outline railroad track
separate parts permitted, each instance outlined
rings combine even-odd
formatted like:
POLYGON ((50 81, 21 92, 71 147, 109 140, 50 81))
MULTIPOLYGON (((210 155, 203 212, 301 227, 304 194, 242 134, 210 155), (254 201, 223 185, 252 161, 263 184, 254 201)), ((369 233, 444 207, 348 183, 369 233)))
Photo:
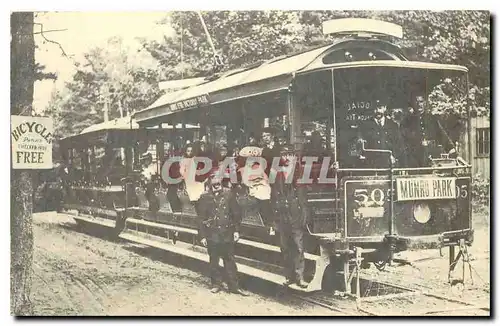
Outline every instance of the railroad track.
POLYGON ((382 286, 385 293, 390 292, 387 290, 391 287, 394 293, 379 295, 374 295, 357 298, 353 295, 341 295, 334 293, 322 292, 308 293, 293 293, 292 295, 298 299, 313 304, 317 305, 348 316, 415 316, 448 315, 462 316, 464 315, 489 316, 490 309, 489 306, 477 304, 437 294, 410 288, 405 288, 395 284, 383 283, 378 282, 377 286, 382 286))
MULTIPOLYGON (((489 316, 490 308, 484 305, 479 305, 431 292, 427 289, 418 288, 411 288, 385 280, 375 279, 373 275, 362 272, 360 276, 361 286, 361 297, 357 299, 354 295, 321 291, 305 293, 289 288, 287 292, 296 299, 326 308, 345 316, 420 316, 441 314, 450 315, 461 313, 489 316)), ((136 235, 134 239, 123 238, 121 239, 131 243, 141 241, 136 235)), ((208 260, 205 253, 193 253, 199 256, 197 260, 208 260)), ((111 229, 114 223, 103 221, 101 225, 111 229)))

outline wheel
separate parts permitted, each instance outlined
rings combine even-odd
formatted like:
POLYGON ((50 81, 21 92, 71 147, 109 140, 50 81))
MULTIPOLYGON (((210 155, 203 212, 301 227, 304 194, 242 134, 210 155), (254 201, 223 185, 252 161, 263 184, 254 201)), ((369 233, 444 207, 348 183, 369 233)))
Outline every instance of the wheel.
POLYGON ((340 270, 335 262, 329 264, 326 269, 322 281, 322 290, 329 292, 339 291, 343 291, 344 286, 343 284, 344 280, 343 276, 340 272, 340 270))

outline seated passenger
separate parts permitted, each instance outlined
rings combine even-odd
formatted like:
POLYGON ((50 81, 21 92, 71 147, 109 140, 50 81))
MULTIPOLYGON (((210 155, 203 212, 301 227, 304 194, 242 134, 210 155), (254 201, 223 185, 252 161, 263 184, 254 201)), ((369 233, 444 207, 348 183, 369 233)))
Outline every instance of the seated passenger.
POLYGON ((247 160, 251 157, 262 157, 262 149, 257 147, 249 146, 242 148, 239 154, 240 158, 238 160, 239 165, 238 172, 240 176, 241 182, 248 190, 249 197, 255 199, 258 204, 259 212, 263 220, 264 225, 269 226, 269 233, 274 236, 274 224, 272 216, 273 215, 270 201, 271 195, 271 188, 269 184, 268 174, 266 174, 266 170, 267 166, 263 166, 256 161, 251 167, 247 160))
POLYGON ((180 170, 179 171, 182 178, 184 182, 185 190, 189 198, 189 200, 194 206, 197 211, 198 207, 197 203, 204 190, 204 182, 197 179, 196 172, 198 168, 194 158, 195 156, 194 145, 189 144, 185 147, 184 156, 179 165, 180 170))
POLYGON ((156 164, 153 163, 151 153, 143 153, 140 158, 141 162, 142 170, 141 175, 143 184, 146 190, 145 195, 148 200, 149 204, 149 210, 153 211, 157 211, 159 208, 159 202, 157 198, 154 193, 155 188, 154 179, 157 173, 157 169, 156 164))

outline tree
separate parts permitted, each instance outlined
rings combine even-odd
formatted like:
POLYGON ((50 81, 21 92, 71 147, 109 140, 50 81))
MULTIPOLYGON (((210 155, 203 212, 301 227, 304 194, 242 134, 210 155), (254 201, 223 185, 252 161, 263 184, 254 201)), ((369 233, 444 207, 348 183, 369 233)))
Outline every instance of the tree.
MULTIPOLYGON (((378 19, 399 24, 404 27, 404 40, 394 40, 404 49, 412 60, 427 61, 464 65, 469 69, 470 87, 470 97, 473 108, 480 114, 489 114, 490 80, 490 17, 487 11, 366 11, 349 10, 345 11, 217 11, 202 13, 215 47, 225 59, 225 70, 243 67, 314 46, 328 44, 333 37, 322 35, 321 25, 325 20, 354 17, 378 19)), ((169 79, 204 76, 211 74, 213 54, 199 18, 195 12, 173 12, 164 21, 172 26, 176 33, 162 42, 144 42, 144 47, 162 64, 162 78, 169 79), (181 43, 183 56, 181 63, 181 43)))
POLYGON ((470 91, 469 95, 473 109, 479 113, 489 115, 490 108, 490 14, 486 11, 353 11, 314 11, 310 12, 302 12, 300 20, 303 25, 307 26, 307 33, 306 42, 310 44, 320 42, 324 39, 321 35, 321 22, 330 19, 352 17, 358 17, 378 19, 403 25, 404 30, 404 40, 395 41, 407 52, 410 59, 414 60, 463 65, 469 69, 470 91))
MULTIPOLYGON (((247 66, 301 49, 304 40, 298 12, 292 11, 210 11, 202 14, 216 50, 222 56, 225 65, 223 71, 247 66)), ((159 62, 162 67, 162 78, 167 79, 175 79, 192 77, 205 76, 213 70, 213 59, 214 55, 197 13, 193 12, 172 12, 165 20, 176 32, 174 36, 165 39, 164 43, 144 41, 144 46, 159 62), (182 47, 182 63, 181 60, 181 45, 182 47)))
POLYGON ((156 61, 144 52, 132 52, 128 47, 124 46, 120 38, 113 38, 108 41, 108 47, 104 48, 96 47, 89 50, 85 55, 86 63, 80 63, 71 81, 67 82, 64 89, 52 95, 46 113, 52 116, 55 120, 55 137, 63 137, 81 132, 85 128, 93 124, 103 122, 105 118, 112 119, 128 115, 137 110, 143 109, 149 105, 159 96, 160 92, 158 85, 159 80, 156 61))
MULTIPOLYGON (((33 206, 32 199, 32 184, 30 171, 18 170, 11 169, 11 250, 11 314, 18 315, 30 315, 32 311, 32 306, 29 298, 31 287, 33 250, 32 215, 33 206)), ((34 84, 36 77, 36 69, 34 53, 35 47, 33 32, 34 16, 32 12, 16 12, 11 15, 11 32, 12 36, 11 47, 11 115, 30 115, 32 111, 33 93, 34 84)))

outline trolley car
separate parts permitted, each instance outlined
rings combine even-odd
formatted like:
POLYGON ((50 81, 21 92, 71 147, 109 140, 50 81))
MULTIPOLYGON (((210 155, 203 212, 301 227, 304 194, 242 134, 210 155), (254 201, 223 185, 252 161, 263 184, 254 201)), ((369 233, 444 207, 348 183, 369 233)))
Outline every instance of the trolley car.
MULTIPOLYGON (((412 150, 412 134, 404 124, 405 118, 417 109, 415 98, 427 100, 432 109, 432 92, 444 82, 454 86, 447 98, 458 103, 467 102, 468 85, 467 68, 455 65, 410 61, 399 47, 390 41, 391 37, 402 38, 402 27, 373 20, 343 19, 324 23, 324 32, 336 34, 337 38, 330 44, 296 54, 283 56, 248 67, 213 76, 193 86, 164 95, 149 107, 133 114, 133 125, 113 131, 106 126, 63 140, 70 166, 75 166, 75 152, 83 153, 82 169, 86 171, 79 180, 99 184, 87 157, 94 154, 96 145, 100 143, 107 153, 120 148, 125 155, 125 173, 104 187, 84 187, 76 181, 65 201, 67 207, 106 215, 115 220, 119 233, 123 228, 146 229, 158 235, 167 229, 180 238, 196 233, 196 216, 188 200, 169 194, 169 185, 159 182, 154 193, 158 206, 152 210, 137 180, 132 177, 141 141, 146 141, 157 157, 165 154, 165 142, 190 134, 195 139, 205 135, 211 144, 220 142, 246 144, 251 136, 259 134, 264 126, 273 125, 302 154, 315 146, 307 141, 312 132, 321 136, 320 149, 330 160, 329 170, 330 182, 308 184, 308 201, 311 213, 307 225, 307 275, 310 290, 320 289, 331 272, 329 265, 343 266, 345 288, 350 289, 350 262, 357 257, 380 268, 393 258, 393 254, 417 246, 450 247, 450 263, 455 259, 454 246, 470 246, 473 240, 471 217, 471 167, 463 157, 470 154, 470 149, 461 146, 470 135, 468 118, 436 118, 446 138, 425 139, 425 152, 412 150), (397 123, 400 133, 408 134, 402 156, 394 162, 389 159, 397 149, 387 150, 369 146, 364 123, 370 120, 377 101, 387 102, 387 119, 397 123), (161 127, 167 124, 171 126, 196 125, 195 129, 161 127), (450 142, 457 153, 451 155, 445 149, 450 142), (423 154, 422 159, 408 157, 423 154)), ((276 256, 251 253, 254 248, 276 254, 277 237, 268 233, 268 228, 250 200, 244 196, 239 200, 245 207, 241 235, 240 254, 272 265, 279 261, 276 256)), ((159 173, 161 160, 156 159, 159 173)))

